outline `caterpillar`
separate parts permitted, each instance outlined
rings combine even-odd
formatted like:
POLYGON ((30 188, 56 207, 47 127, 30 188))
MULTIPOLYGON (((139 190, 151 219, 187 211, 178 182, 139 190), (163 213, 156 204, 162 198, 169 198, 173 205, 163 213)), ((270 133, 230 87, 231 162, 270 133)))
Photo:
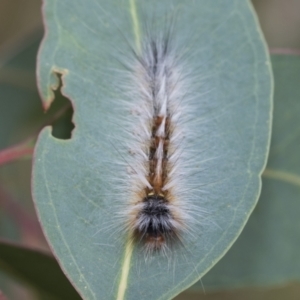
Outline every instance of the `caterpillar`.
POLYGON ((130 150, 131 158, 129 163, 130 173, 129 188, 131 192, 129 206, 125 211, 126 225, 133 242, 143 245, 147 254, 159 251, 164 252, 175 244, 180 244, 183 231, 188 228, 188 223, 191 218, 187 210, 188 205, 187 200, 182 197, 182 188, 185 184, 184 172, 185 148, 184 144, 186 137, 185 124, 189 114, 186 104, 186 84, 183 73, 180 69, 180 57, 172 43, 171 31, 159 34, 148 33, 142 43, 141 52, 134 51, 135 62, 130 75, 134 92, 130 91, 130 98, 133 99, 130 105, 131 116, 130 150))

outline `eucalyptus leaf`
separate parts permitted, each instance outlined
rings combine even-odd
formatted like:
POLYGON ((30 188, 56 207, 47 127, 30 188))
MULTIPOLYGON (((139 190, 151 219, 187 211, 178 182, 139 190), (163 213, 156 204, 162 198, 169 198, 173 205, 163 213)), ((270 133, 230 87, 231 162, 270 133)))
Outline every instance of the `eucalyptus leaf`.
POLYGON ((73 102, 75 128, 71 140, 63 141, 53 138, 50 128, 45 128, 41 133, 36 147, 33 175, 33 193, 39 216, 47 238, 67 275, 80 292, 84 299, 170 299, 200 278, 225 254, 240 233, 257 201, 261 185, 260 175, 265 165, 269 147, 272 105, 272 80, 267 52, 256 18, 248 1, 194 1, 168 0, 154 1, 88 0, 84 2, 77 0, 51 1, 44 2, 44 14, 47 33, 39 53, 38 80, 45 107, 49 106, 54 97, 53 89, 59 87, 57 73, 62 74, 62 93, 73 102), (199 185, 199 191, 191 191, 194 206, 208 211, 208 217, 183 236, 184 247, 175 247, 170 258, 156 252, 151 258, 146 259, 140 248, 132 246, 124 230, 118 232, 112 224, 115 216, 120 212, 118 187, 114 185, 114 178, 124 174, 123 162, 128 160, 130 153, 123 151, 121 157, 117 147, 125 147, 122 143, 111 145, 124 137, 119 120, 125 117, 130 118, 129 112, 118 107, 118 99, 126 97, 121 88, 126 54, 133 53, 129 45, 138 45, 145 34, 146 25, 153 21, 156 32, 164 31, 173 19, 173 35, 179 49, 183 50, 187 65, 194 66, 186 72, 192 78, 206 78, 204 87, 197 83, 192 87, 199 99, 192 108, 195 122, 187 125, 196 134, 192 147, 195 156, 193 166, 202 165, 190 180, 199 185), (210 93, 200 96, 204 89, 210 93))
POLYGON ((230 289, 240 287, 281 285, 300 280, 300 268, 299 237, 300 221, 299 217, 300 205, 300 161, 299 157, 300 149, 299 115, 300 111, 300 89, 299 85, 300 75, 300 56, 274 55, 272 61, 275 83, 274 108, 274 117, 271 148, 267 167, 263 175, 263 186, 260 199, 244 230, 234 245, 219 263, 203 278, 202 282, 192 287, 202 289, 202 284, 208 289, 230 289))

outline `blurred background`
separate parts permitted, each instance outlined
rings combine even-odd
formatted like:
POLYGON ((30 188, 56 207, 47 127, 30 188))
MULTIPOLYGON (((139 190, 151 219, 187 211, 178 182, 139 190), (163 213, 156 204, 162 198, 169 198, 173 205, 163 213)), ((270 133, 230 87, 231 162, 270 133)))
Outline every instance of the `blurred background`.
MULTIPOLYGON (((46 124, 54 124, 54 135, 60 138, 69 138, 72 127, 71 120, 72 112, 69 102, 58 93, 55 101, 50 110, 45 114, 42 107, 36 87, 35 71, 37 51, 43 35, 43 27, 40 0, 0 0, 0 150, 17 145, 16 154, 20 151, 27 154, 21 159, 5 163, 1 162, 0 154, 0 239, 12 241, 32 248, 50 252, 37 219, 32 202, 30 188, 31 164, 31 155, 37 132, 46 124)), ((271 53, 276 54, 280 53, 285 54, 300 55, 300 0, 252 0, 271 53)), ((252 288, 229 291, 220 291, 215 293, 199 291, 187 291, 178 296, 176 300, 188 300, 205 299, 209 300, 250 299, 275 299, 300 299, 300 285, 291 282, 291 284, 273 288, 252 288)), ((35 290, 18 278, 1 271, 5 267, 0 254, 0 299, 44 299, 35 290)))

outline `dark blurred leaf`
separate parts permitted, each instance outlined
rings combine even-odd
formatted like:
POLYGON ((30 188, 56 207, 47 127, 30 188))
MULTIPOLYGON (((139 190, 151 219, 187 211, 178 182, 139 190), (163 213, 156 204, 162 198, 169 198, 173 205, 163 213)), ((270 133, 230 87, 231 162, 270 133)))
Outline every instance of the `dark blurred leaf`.
POLYGON ((230 291, 208 292, 199 291, 199 292, 189 290, 184 292, 172 300, 299 300, 300 290, 300 284, 291 284, 291 285, 269 288, 251 288, 239 289, 230 291))
MULTIPOLYGON (((43 114, 42 108, 35 84, 35 59, 39 43, 37 40, 34 44, 22 51, 13 59, 8 63, 0 68, 0 151, 16 143, 21 142, 29 136, 34 131, 34 123, 38 116, 43 114)), ((17 241, 24 241, 29 238, 31 242, 37 241, 35 234, 36 230, 28 231, 28 235, 24 236, 27 231, 27 226, 20 227, 20 223, 26 222, 25 218, 20 216, 26 211, 26 216, 28 219, 35 218, 34 208, 31 201, 30 180, 31 162, 28 160, 23 160, 0 167, 0 236, 9 239, 17 241)), ((19 297, 16 286, 12 287, 11 281, 7 280, 7 276, 4 275, 1 269, 0 278, 1 287, 7 296, 13 299, 19 297)))
MULTIPOLYGON (((43 125, 49 124, 55 121, 59 116, 58 125, 54 127, 55 136, 63 138, 70 136, 70 119, 72 115, 72 111, 68 100, 59 95, 47 113, 44 113, 36 85, 36 77, 35 73, 37 52, 41 37, 41 33, 39 38, 35 34, 35 42, 30 38, 30 44, 26 41, 27 48, 23 44, 16 50, 17 55, 0 67, 0 151, 17 143, 23 142, 30 136, 34 138, 43 125), (68 114, 67 117, 62 118, 62 112, 67 110, 68 114), (23 49, 21 52, 19 48, 23 49)), ((0 166, 0 236, 5 238, 30 244, 45 248, 47 246, 45 242, 37 220, 31 199, 30 183, 31 169, 31 161, 29 155, 26 160, 20 160, 10 164, 0 166)), ((8 296, 12 296, 13 300, 19 294, 16 288, 11 289, 11 285, 0 270, 0 283, 1 287, 8 296)))
POLYGON ((260 23, 268 44, 270 48, 278 47, 283 48, 300 48, 300 36, 299 32, 300 22, 300 1, 290 0, 252 0, 253 3, 259 18, 260 23))
POLYGON ((76 300, 81 298, 70 283, 61 270, 57 262, 53 257, 38 251, 0 241, 0 264, 1 270, 12 276, 23 280, 31 285, 39 291, 63 300, 69 299, 76 300))

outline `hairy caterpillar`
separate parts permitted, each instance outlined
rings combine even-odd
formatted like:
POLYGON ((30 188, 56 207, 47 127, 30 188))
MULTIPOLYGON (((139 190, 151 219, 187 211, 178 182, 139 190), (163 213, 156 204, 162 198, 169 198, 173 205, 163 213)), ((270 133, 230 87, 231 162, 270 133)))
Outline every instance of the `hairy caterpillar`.
POLYGON ((130 203, 124 214, 126 218, 127 228, 133 241, 143 245, 147 253, 158 251, 164 252, 173 245, 181 242, 181 235, 188 227, 188 223, 191 217, 187 211, 191 208, 183 193, 185 181, 184 163, 187 145, 184 144, 187 138, 187 131, 185 127, 186 120, 189 116, 185 78, 180 68, 180 57, 171 41, 171 31, 159 34, 148 33, 143 41, 140 53, 134 51, 135 63, 131 71, 131 76, 132 85, 136 87, 133 92, 129 92, 132 100, 130 104, 131 117, 129 145, 131 155, 129 189, 131 193, 130 203))

